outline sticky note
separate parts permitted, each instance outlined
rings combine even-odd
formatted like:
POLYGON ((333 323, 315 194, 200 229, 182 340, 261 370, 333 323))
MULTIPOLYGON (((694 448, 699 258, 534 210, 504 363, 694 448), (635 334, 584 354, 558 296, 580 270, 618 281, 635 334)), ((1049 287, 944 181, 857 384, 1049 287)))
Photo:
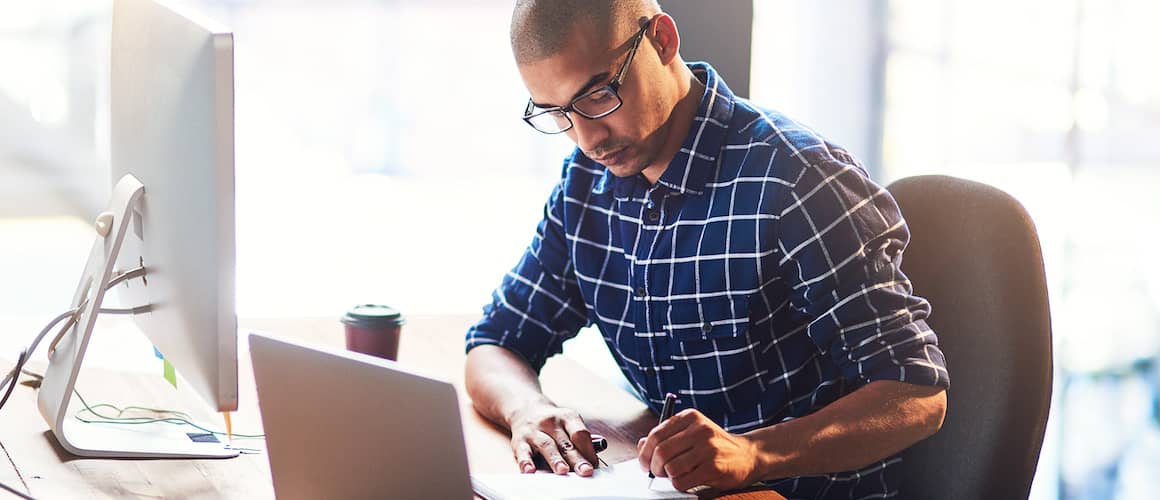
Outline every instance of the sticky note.
POLYGON ((176 376, 175 369, 171 363, 167 359, 163 359, 163 376, 173 387, 177 388, 176 381, 176 376))

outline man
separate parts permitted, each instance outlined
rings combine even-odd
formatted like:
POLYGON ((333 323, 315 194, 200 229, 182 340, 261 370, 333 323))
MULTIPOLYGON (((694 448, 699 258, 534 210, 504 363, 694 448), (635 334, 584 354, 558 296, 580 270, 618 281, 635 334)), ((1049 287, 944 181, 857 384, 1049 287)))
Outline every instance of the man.
POLYGON ((789 497, 836 498, 888 497, 897 494, 899 452, 939 430, 945 412, 948 377, 935 335, 924 322, 930 306, 914 294, 898 266, 910 234, 892 197, 869 179, 852 155, 789 119, 734 96, 708 63, 684 64, 676 23, 651 0, 517 0, 510 39, 520 73, 531 95, 524 119, 542 133, 565 133, 578 147, 567 159, 530 248, 497 289, 483 319, 467 333, 467 388, 479 413, 512 430, 512 448, 522 472, 534 472, 533 454, 542 455, 555 472, 591 475, 596 457, 583 421, 574 410, 556 407, 538 388, 537 371, 580 328, 595 323, 627 378, 655 411, 668 392, 679 396, 677 413, 638 442, 640 465, 685 491, 701 485, 727 490, 761 482, 789 497))

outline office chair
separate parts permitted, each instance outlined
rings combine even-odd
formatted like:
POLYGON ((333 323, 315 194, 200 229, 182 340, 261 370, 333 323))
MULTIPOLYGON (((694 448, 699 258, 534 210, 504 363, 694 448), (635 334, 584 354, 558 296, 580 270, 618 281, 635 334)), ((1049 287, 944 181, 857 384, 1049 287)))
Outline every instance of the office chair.
POLYGON ((1044 270, 1037 232, 1026 210, 1012 196, 988 185, 947 176, 919 176, 899 180, 887 187, 899 204, 911 231, 911 241, 903 256, 902 269, 911 281, 916 294, 929 300, 933 308, 928 323, 936 333, 951 377, 946 418, 940 432, 903 453, 900 498, 942 499, 1027 498, 1036 468, 1048 416, 1052 383, 1052 338, 1044 270))

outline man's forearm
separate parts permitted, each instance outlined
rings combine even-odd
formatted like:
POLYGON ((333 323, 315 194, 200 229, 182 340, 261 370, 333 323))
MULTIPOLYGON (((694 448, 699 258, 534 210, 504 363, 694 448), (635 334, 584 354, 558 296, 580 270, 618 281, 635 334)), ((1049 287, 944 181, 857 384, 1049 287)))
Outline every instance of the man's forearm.
POLYGON ((465 373, 467 391, 477 411, 490 420, 510 429, 512 413, 535 403, 552 404, 543 394, 536 374, 522 358, 506 349, 492 345, 483 345, 471 349, 467 354, 465 373))
POLYGON ((941 425, 946 409, 945 391, 940 387, 922 386, 892 381, 877 381, 863 387, 808 416, 749 432, 745 435, 755 443, 758 451, 758 480, 769 480, 803 475, 839 472, 858 469, 893 455, 936 432, 941 425))

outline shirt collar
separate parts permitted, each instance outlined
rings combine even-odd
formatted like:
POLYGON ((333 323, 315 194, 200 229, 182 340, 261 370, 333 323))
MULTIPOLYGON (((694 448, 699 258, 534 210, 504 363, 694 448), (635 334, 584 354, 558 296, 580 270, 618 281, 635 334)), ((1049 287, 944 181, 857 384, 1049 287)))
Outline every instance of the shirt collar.
MULTIPOLYGON (((735 96, 709 63, 695 62, 688 64, 694 75, 705 87, 695 118, 681 148, 671 161, 656 183, 676 193, 699 195, 704 193, 706 183, 715 171, 718 157, 727 134, 734 107, 735 96)), ((611 189, 615 198, 621 201, 632 199, 643 199, 650 188, 648 181, 640 174, 622 178, 616 176, 606 168, 603 176, 595 183, 593 193, 601 194, 611 189)))

